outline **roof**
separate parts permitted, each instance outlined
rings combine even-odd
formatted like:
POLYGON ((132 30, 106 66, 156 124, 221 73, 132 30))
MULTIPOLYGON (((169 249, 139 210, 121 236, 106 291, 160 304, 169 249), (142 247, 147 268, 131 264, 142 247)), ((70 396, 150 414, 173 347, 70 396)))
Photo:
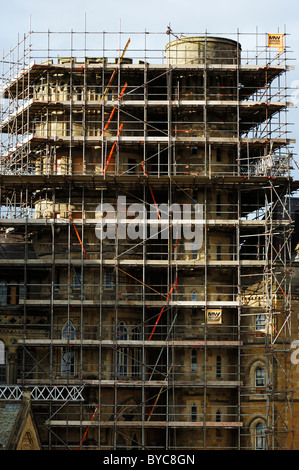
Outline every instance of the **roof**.
POLYGON ((0 449, 5 450, 41 450, 41 444, 31 408, 30 392, 24 392, 21 403, 17 404, 6 404, 2 407, 0 407, 0 449))
POLYGON ((20 404, 7 404, 3 407, 0 407, 0 449, 6 449, 13 427, 20 410, 20 404))

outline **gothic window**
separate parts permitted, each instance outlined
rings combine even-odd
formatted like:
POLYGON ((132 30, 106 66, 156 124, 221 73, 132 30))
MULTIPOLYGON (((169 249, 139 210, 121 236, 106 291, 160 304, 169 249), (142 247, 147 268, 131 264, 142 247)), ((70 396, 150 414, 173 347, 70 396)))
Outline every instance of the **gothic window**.
POLYGON ((191 370, 192 372, 196 372, 197 370, 197 350, 195 349, 193 349, 191 353, 191 370))
MULTIPOLYGON (((61 371, 62 375, 75 375, 75 353, 73 348, 69 345, 62 348, 62 358, 61 371)), ((65 324, 62 330, 62 339, 68 341, 76 339, 76 331, 71 321, 68 320, 65 324)))
POLYGON ((262 367, 260 366, 256 368, 255 373, 255 386, 258 387, 264 387, 265 385, 265 369, 262 367))
POLYGON ((113 287, 113 275, 111 271, 105 271, 104 276, 104 285, 105 289, 112 289, 113 287))
POLYGON ((258 423, 255 428, 255 450, 265 450, 265 428, 263 424, 262 423, 258 423))
POLYGON ((197 301, 197 291, 195 290, 193 290, 191 294, 191 300, 193 301, 197 301))
POLYGON ((76 338, 76 331, 73 324, 69 319, 65 324, 62 330, 62 339, 71 340, 77 339, 76 338))
POLYGON ((73 288, 77 290, 79 290, 81 288, 82 280, 82 276, 81 269, 76 269, 74 270, 73 281, 73 288))

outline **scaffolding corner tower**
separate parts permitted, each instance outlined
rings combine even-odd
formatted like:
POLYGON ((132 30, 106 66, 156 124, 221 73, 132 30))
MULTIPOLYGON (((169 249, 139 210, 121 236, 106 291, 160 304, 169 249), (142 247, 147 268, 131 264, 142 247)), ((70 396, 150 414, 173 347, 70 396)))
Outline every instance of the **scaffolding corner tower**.
POLYGON ((20 400, 25 390, 29 392, 44 450, 69 449, 113 450, 118 449, 286 449, 292 447, 291 305, 291 241, 293 225, 289 203, 294 186, 291 174, 293 142, 289 135, 287 118, 288 104, 287 71, 291 68, 287 56, 286 33, 275 35, 284 46, 280 49, 273 48, 268 35, 256 32, 252 37, 238 32, 230 38, 206 34, 175 34, 169 29, 169 35, 107 32, 29 33, 2 59, 0 218, 0 405, 20 400), (244 51, 240 45, 254 36, 254 50, 244 51))

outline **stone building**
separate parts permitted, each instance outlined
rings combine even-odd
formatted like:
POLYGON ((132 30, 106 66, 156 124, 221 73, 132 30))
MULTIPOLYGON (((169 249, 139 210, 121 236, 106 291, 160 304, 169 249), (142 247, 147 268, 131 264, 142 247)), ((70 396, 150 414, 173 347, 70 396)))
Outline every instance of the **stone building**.
POLYGON ((252 60, 242 49, 239 40, 209 36, 171 37, 158 59, 156 47, 140 52, 137 35, 125 42, 122 52, 112 50, 104 33, 95 39, 103 44, 93 58, 87 47, 58 57, 54 35, 48 33, 46 50, 34 50, 35 33, 30 33, 16 48, 27 52, 16 61, 4 59, 2 117, 1 192, 0 353, 1 403, 19 403, 24 390, 28 391, 42 449, 62 449, 266 449, 289 448, 294 440, 290 407, 293 395, 290 377, 291 330, 291 250, 292 218, 288 217, 290 196, 296 186, 290 176, 291 154, 287 128, 284 77, 289 67, 285 50, 280 53, 269 44, 252 60))

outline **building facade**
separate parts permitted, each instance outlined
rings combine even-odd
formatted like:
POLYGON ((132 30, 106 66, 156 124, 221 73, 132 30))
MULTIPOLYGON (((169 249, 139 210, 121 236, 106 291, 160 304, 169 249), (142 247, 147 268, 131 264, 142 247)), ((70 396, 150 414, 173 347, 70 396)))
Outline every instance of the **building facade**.
POLYGON ((279 51, 268 44, 259 48, 253 58, 241 50, 241 40, 210 36, 176 36, 169 30, 164 51, 140 47, 138 35, 120 40, 125 44, 113 50, 108 33, 98 33, 95 44, 101 43, 96 53, 88 45, 90 37, 84 32, 84 48, 76 47, 77 36, 71 32, 71 49, 62 57, 57 52, 54 33, 42 36, 48 47, 34 49, 35 33, 28 34, 3 60, 1 126, 1 274, 0 337, 1 405, 17 401, 28 390, 43 449, 229 449, 270 449, 291 448, 294 438, 291 365, 291 240, 293 224, 290 214, 290 196, 294 186, 290 173, 292 156, 287 126, 287 102, 285 76, 289 68, 285 49, 279 51))

